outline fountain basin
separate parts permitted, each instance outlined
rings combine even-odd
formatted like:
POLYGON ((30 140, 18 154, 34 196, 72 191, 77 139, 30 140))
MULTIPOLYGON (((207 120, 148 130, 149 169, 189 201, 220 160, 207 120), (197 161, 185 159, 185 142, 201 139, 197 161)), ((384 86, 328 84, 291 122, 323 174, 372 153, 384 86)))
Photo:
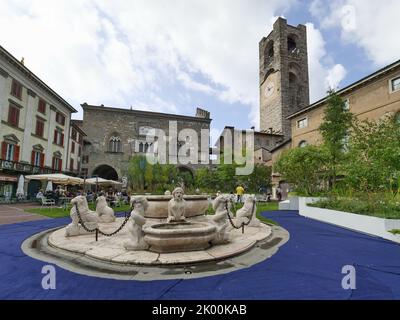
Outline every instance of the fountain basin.
MULTIPOLYGON (((150 218, 163 219, 168 217, 168 204, 172 197, 171 195, 160 195, 162 196, 154 195, 148 195, 150 196, 145 196, 148 202, 148 208, 145 213, 145 218, 150 218)), ((209 205, 208 195, 184 195, 184 199, 186 202, 185 217, 189 218, 191 217, 204 215, 209 205)))
POLYGON ((156 224, 148 227, 143 230, 145 234, 144 240, 151 246, 148 250, 159 253, 165 253, 202 250, 206 249, 210 247, 210 241, 214 239, 216 235, 216 226, 205 222, 176 222, 174 223, 168 223, 156 224))

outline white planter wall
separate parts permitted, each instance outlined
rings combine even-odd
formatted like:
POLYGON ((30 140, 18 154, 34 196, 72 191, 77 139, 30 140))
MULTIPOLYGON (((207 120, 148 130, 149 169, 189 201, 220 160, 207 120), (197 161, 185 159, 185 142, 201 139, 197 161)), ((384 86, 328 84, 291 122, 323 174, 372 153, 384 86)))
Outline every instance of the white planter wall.
POLYGON ((394 229, 400 229, 400 220, 394 220, 368 216, 350 213, 327 209, 306 206, 309 203, 317 202, 320 198, 311 198, 299 197, 299 215, 332 224, 364 233, 376 236, 399 243, 400 243, 400 236, 394 235, 387 231, 394 229))

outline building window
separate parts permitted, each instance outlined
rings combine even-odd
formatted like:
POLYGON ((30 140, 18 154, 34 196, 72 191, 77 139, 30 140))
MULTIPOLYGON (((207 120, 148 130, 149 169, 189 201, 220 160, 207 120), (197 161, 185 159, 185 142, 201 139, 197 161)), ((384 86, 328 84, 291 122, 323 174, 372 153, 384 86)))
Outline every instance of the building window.
POLYGON ((38 111, 43 114, 47 113, 46 112, 46 103, 43 99, 39 99, 38 107, 38 111))
POLYGON ((109 145, 109 152, 122 152, 121 138, 114 136, 110 138, 109 145))
POLYGON ((56 114, 56 122, 60 124, 61 125, 65 125, 65 116, 58 112, 56 114))
POLYGON ((82 176, 88 176, 88 168, 82 168, 81 170, 82 176))
POLYGON ((345 111, 349 111, 350 109, 350 103, 349 99, 345 99, 344 101, 344 105, 343 107, 345 111))
POLYGON ((61 171, 62 167, 62 159, 56 156, 53 156, 53 158, 52 169, 57 171, 61 171))
POLYGON ((16 97, 21 100, 22 98, 22 86, 19 82, 14 79, 12 81, 11 92, 11 96, 12 94, 15 98, 16 97))
POLYGON ((74 171, 74 159, 70 159, 70 170, 71 172, 74 171))
POLYGON ((139 144, 139 153, 143 153, 144 151, 144 145, 141 141, 139 144))
POLYGON ((11 161, 18 162, 19 160, 20 146, 10 143, 3 141, 2 144, 2 159, 9 161, 11 161))
POLYGON ((297 121, 297 126, 299 129, 308 127, 308 118, 304 118, 297 121))
POLYGON ((77 140, 77 132, 73 127, 72 130, 71 136, 72 140, 78 141, 77 140))
POLYGON ((54 138, 53 143, 58 144, 56 145, 63 146, 64 144, 64 135, 60 130, 56 129, 55 128, 54 134, 54 138))
POLYGON ((391 80, 391 92, 395 92, 400 90, 400 77, 398 77, 396 78, 391 80))
POLYGON ((34 150, 32 151, 31 160, 31 164, 34 166, 38 166, 43 167, 44 165, 44 154, 41 152, 34 150))
POLYGON ((300 145, 297 145, 301 148, 306 147, 308 145, 307 141, 303 140, 298 144, 300 145))
POLYGON ((44 131, 44 121, 43 121, 39 119, 37 119, 36 123, 36 127, 35 134, 38 136, 43 137, 44 131))
POLYGON ((79 146, 78 149, 78 155, 80 158, 81 154, 81 146, 79 146))
POLYGON ((75 151, 75 142, 72 142, 71 147, 71 153, 74 153, 75 151))
POLYGON ((18 127, 19 125, 19 119, 20 111, 18 107, 12 104, 10 104, 9 107, 8 119, 8 123, 12 125, 13 126, 18 127))
POLYGON ((87 164, 89 161, 89 157, 90 156, 86 155, 82 157, 82 162, 83 164, 87 164))

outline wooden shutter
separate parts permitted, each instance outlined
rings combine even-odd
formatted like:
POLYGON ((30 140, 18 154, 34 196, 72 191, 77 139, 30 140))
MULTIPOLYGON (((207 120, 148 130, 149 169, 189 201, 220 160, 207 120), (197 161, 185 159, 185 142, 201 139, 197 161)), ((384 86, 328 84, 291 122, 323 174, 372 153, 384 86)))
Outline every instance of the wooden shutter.
POLYGON ((40 155, 40 167, 44 167, 44 159, 45 155, 46 154, 42 153, 40 155))
POLYGON ((6 159, 7 148, 7 144, 4 140, 2 143, 1 154, 2 159, 6 160, 4 159, 6 159))
POLYGON ((59 145, 64 146, 64 135, 62 132, 61 137, 61 144, 59 145))
POLYGON ((19 160, 20 150, 20 146, 16 145, 15 144, 14 157, 14 162, 18 162, 19 160))
POLYGON ((35 152, 36 151, 32 150, 31 155, 31 164, 34 165, 35 165, 35 152))
POLYGON ((59 169, 57 170, 62 171, 62 159, 59 159, 59 169))
POLYGON ((52 169, 55 170, 55 158, 53 155, 52 160, 52 169))
POLYGON ((54 133, 54 137, 53 142, 56 143, 57 143, 57 131, 55 128, 54 133))

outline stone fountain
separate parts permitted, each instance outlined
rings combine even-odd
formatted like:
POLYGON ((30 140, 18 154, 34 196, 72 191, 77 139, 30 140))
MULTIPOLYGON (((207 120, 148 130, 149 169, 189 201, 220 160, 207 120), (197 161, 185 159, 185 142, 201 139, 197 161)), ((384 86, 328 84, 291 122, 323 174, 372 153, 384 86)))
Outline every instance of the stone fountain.
MULTIPOLYGON (((102 198, 98 201, 96 211, 89 210, 86 198, 81 196, 72 200, 73 206, 71 210, 72 223, 65 227, 54 230, 49 230, 35 238, 32 243, 41 243, 39 257, 45 252, 51 253, 52 259, 64 266, 63 261, 71 255, 71 262, 65 266, 80 264, 72 270, 79 270, 83 265, 87 273, 92 273, 91 266, 95 266, 95 270, 112 270, 113 274, 136 266, 152 268, 182 266, 212 263, 213 270, 218 262, 224 263, 227 258, 240 260, 244 253, 260 250, 260 244, 273 239, 273 232, 276 228, 262 223, 255 217, 256 203, 254 198, 249 197, 242 209, 238 210, 235 218, 232 211, 230 195, 220 195, 211 203, 216 214, 210 215, 205 214, 211 202, 206 195, 185 195, 183 189, 178 186, 172 193, 161 196, 136 196, 131 199, 132 211, 124 217, 115 217, 111 208, 107 207, 102 198)), ((271 254, 257 252, 251 263, 271 256, 271 254)), ((225 272, 246 266, 246 261, 231 267, 224 267, 225 272)), ((271 245, 267 249, 279 246, 280 240, 271 245)))

